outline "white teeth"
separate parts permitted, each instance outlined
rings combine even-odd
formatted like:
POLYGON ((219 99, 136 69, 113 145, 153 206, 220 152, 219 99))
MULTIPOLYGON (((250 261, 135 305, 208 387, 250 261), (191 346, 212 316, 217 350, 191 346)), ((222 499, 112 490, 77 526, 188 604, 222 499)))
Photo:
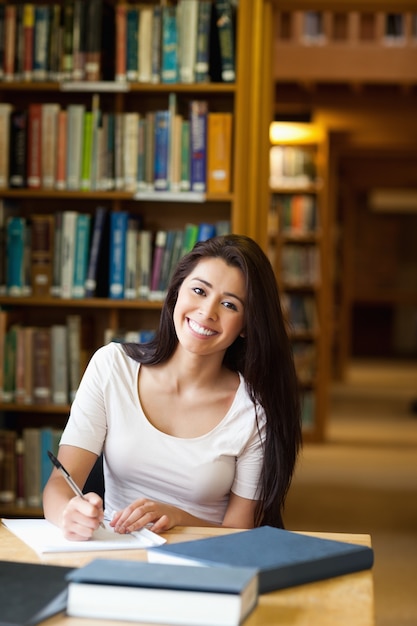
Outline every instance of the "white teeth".
POLYGON ((190 319, 189 324, 192 330, 197 333, 201 335, 210 336, 215 334, 215 332, 200 326, 194 321, 190 319))

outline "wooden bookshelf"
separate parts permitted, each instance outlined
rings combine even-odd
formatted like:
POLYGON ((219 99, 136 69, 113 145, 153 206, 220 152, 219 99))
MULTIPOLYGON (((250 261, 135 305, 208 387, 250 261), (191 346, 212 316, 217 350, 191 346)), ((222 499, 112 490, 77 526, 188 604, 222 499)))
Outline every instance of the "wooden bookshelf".
MULTIPOLYGON (((266 241, 266 212, 258 216, 258 199, 267 195, 267 173, 264 167, 267 160, 267 130, 271 113, 272 100, 265 103, 261 95, 271 93, 269 55, 271 37, 263 37, 271 18, 271 6, 262 0, 239 0, 235 26, 236 79, 232 82, 179 83, 161 83, 117 82, 112 77, 96 81, 47 80, 27 81, 13 79, 0 81, 0 102, 12 104, 14 108, 26 108, 30 102, 57 102, 63 109, 72 103, 83 103, 89 110, 94 94, 99 94, 101 111, 135 111, 142 112, 167 108, 170 94, 175 93, 180 107, 184 112, 192 99, 207 100, 209 110, 232 113, 233 119, 231 172, 231 187, 227 193, 210 194, 205 192, 196 197, 191 194, 142 194, 122 189, 82 191, 46 189, 10 188, 6 186, 0 190, 0 200, 15 203, 21 216, 28 217, 34 212, 49 213, 68 210, 84 211, 93 216, 96 206, 103 205, 110 211, 126 211, 141 218, 143 226, 151 230, 183 228, 187 222, 213 222, 229 220, 232 231, 252 236, 263 246, 266 241)), ((95 350, 102 345, 105 329, 156 328, 162 302, 99 297, 84 299, 21 296, 15 297, 6 294, 0 296, 0 308, 10 313, 13 321, 25 326, 63 324, 70 313, 81 317, 81 350, 84 365, 95 350)), ((24 405, 13 402, 2 402, 0 406, 0 426, 20 432, 26 425, 64 427, 70 405, 24 405)), ((0 503, 0 515, 41 515, 42 511, 0 503)), ((115 0, 112 5, 122 4, 115 0)), ((10 4, 0 1, 1 6, 10 4)))
POLYGON ((321 128, 312 124, 275 122, 271 124, 270 171, 269 254, 277 275, 290 336, 292 341, 296 366, 303 397, 303 436, 306 441, 320 441, 324 439, 327 409, 328 342, 329 290, 327 255, 329 240, 328 208, 326 202, 326 164, 327 139, 321 128))
POLYGON ((288 2, 276 2, 277 9, 274 14, 274 38, 273 51, 275 80, 281 82, 315 83, 320 82, 341 83, 346 81, 353 84, 372 83, 398 83, 409 84, 417 79, 417 8, 414 3, 383 3, 351 3, 347 2, 319 3, 314 8, 308 3, 296 3, 290 8, 288 2), (282 64, 279 59, 286 59, 282 64))

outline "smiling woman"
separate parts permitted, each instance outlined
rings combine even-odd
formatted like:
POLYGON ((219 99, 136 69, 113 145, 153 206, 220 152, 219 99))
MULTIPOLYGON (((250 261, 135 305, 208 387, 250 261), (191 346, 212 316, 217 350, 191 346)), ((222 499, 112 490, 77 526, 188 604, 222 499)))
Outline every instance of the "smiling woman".
MULTIPOLYGON (((283 526, 282 512, 301 443, 300 405, 296 374, 281 309, 278 290, 271 265, 260 247, 247 236, 229 235, 198 243, 179 263, 171 280, 155 338, 147 344, 110 344, 99 349, 89 363, 72 406, 70 417, 62 438, 58 457, 78 483, 83 485, 97 456, 103 454, 106 510, 114 512, 112 524, 117 533, 129 532, 150 524, 153 531, 162 532, 176 525, 222 525, 227 527, 248 528, 262 524, 283 526)), ((61 526, 67 538, 88 539, 103 516, 103 502, 95 493, 86 494, 84 500, 73 497, 59 474, 53 473, 44 491, 44 516, 61 526)))

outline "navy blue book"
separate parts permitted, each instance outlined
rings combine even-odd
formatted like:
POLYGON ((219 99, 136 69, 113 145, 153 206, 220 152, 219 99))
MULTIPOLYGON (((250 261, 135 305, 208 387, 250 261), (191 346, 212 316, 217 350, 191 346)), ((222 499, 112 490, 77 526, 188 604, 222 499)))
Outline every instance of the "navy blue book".
POLYGON ((258 597, 258 578, 256 570, 247 568, 222 568, 215 570, 211 568, 189 567, 122 560, 104 559, 96 559, 69 574, 67 614, 71 616, 104 619, 128 620, 137 622, 209 626, 238 626, 256 606, 258 597))
POLYGON ((172 563, 188 565, 250 567, 259 570, 259 592, 263 593, 372 568, 373 562, 373 549, 366 546, 319 538, 267 526, 263 526, 255 529, 192 541, 164 545, 148 550, 148 562, 172 563))
POLYGON ((67 585, 66 576, 73 568, 51 565, 15 562, 7 561, 0 561, 0 626, 32 626, 41 622, 55 614, 65 610, 67 597, 67 585))

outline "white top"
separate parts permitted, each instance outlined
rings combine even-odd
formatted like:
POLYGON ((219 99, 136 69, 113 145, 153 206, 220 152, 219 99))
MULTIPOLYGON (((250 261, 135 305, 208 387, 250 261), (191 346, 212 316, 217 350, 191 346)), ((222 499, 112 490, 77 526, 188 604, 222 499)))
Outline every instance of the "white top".
MULTIPOLYGON (((150 423, 143 412, 138 394, 138 375, 140 364, 126 354, 120 344, 111 343, 98 350, 93 356, 85 372, 71 408, 70 416, 61 439, 61 443, 86 449, 99 455, 104 450, 105 506, 107 513, 124 508, 134 500, 144 497, 174 505, 202 519, 221 524, 227 507, 230 491, 243 498, 256 499, 263 456, 262 444, 256 423, 254 406, 248 395, 242 376, 232 405, 220 423, 205 435, 193 438, 179 438, 161 432, 150 423)), ((263 410, 258 409, 261 439, 265 439, 265 418, 263 410)))

